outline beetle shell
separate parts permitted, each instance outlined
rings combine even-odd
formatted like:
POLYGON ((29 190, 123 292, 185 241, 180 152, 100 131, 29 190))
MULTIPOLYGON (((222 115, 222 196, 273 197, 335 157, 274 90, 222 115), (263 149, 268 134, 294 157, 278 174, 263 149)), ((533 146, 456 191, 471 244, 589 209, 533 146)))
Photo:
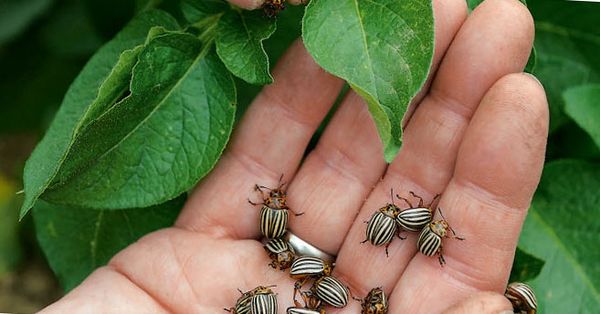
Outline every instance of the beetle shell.
MULTIPOLYGON (((241 295, 236 302, 236 306, 230 309, 224 309, 234 314, 253 314, 258 313, 253 311, 253 303, 256 298, 260 296, 261 302, 268 301, 269 298, 264 299, 263 296, 272 296, 273 299, 275 299, 275 312, 257 312, 260 313, 268 313, 266 314, 276 313, 277 308, 276 297, 272 290, 268 287, 259 286, 251 290, 246 292, 241 295)), ((255 306, 259 307, 260 303, 255 306)))
POLYGON ((291 307, 287 309, 286 313, 289 314, 321 314, 325 313, 324 311, 320 311, 309 309, 297 307, 291 307))
POLYGON ((532 289, 527 285, 523 283, 514 282, 514 283, 509 284, 506 290, 505 295, 509 300, 512 304, 515 311, 515 313, 519 313, 534 314, 537 312, 537 301, 534 293, 532 289))
POLYGON ((394 218, 387 214, 382 211, 378 211, 373 214, 371 218, 368 222, 366 232, 366 239, 371 243, 376 246, 380 246, 391 242, 397 230, 397 226, 394 218))
POLYGON ((349 296, 349 292, 346 286, 336 278, 332 276, 325 276, 320 278, 314 283, 313 287, 316 295, 324 302, 334 307, 339 308, 345 307, 347 305, 349 296))
POLYGON ((256 295, 252 298, 250 307, 251 311, 251 314, 276 314, 278 310, 278 306, 277 302, 276 295, 271 293, 272 294, 260 294, 256 295))
POLYGON ((396 221, 400 227, 408 231, 416 232, 420 231, 428 225, 432 220, 432 213, 431 209, 427 208, 410 208, 400 212, 397 217, 396 221))
POLYGON ((388 304, 387 299, 383 290, 379 287, 380 288, 375 288, 370 291, 361 304, 362 308, 362 314, 383 314, 387 313, 388 309, 388 304))
POLYGON ((296 259, 292 264, 290 270, 290 276, 295 279, 302 279, 308 277, 318 277, 324 275, 329 275, 331 270, 329 265, 321 259, 314 257, 307 256, 303 256, 296 259))
POLYGON ((260 217, 260 228, 261 232, 265 237, 269 239, 278 238, 282 237, 285 233, 287 228, 288 222, 288 209, 278 209, 269 207, 265 205, 261 208, 260 217))
POLYGON ((421 253, 427 256, 432 256, 436 254, 441 251, 442 247, 442 236, 441 236, 432 230, 432 222, 422 230, 417 243, 417 247, 421 253))
POLYGON ((266 243, 264 247, 269 254, 269 256, 272 260, 270 266, 274 268, 279 267, 280 271, 289 268, 293 262, 295 258, 295 253, 293 247, 286 241, 282 239, 272 239, 266 243))

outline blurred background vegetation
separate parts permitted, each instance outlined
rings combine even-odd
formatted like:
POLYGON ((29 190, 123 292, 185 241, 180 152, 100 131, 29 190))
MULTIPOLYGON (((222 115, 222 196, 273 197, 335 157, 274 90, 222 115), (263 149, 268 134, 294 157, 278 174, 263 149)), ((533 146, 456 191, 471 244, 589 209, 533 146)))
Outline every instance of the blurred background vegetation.
MULTIPOLYGON (((177 1, 128 0, 0 0, 0 311, 15 312, 33 312, 60 297, 63 293, 37 244, 31 215, 18 224, 17 215, 21 200, 18 193, 22 188, 22 170, 25 161, 49 124, 69 85, 92 54, 118 31, 137 12, 147 7, 158 5, 180 18, 177 1)), ((600 138, 600 110, 585 112, 582 116, 565 111, 564 91, 576 86, 600 82, 600 29, 597 24, 600 19, 600 4, 557 1, 527 0, 536 21, 536 62, 534 71, 546 88, 552 112, 552 123, 547 155, 548 163, 560 159, 579 159, 595 165, 600 161, 600 152, 594 140, 594 127, 600 138)), ((278 21, 278 31, 265 44, 272 60, 276 60, 291 41, 299 36, 302 8, 294 8, 285 11, 278 21)), ((260 88, 238 81, 239 116, 260 88)), ((588 277, 593 281, 598 275, 598 269, 588 277)), ((598 108, 599 96, 592 105, 598 108)), ((593 291, 592 296, 598 298, 598 291, 593 291)))

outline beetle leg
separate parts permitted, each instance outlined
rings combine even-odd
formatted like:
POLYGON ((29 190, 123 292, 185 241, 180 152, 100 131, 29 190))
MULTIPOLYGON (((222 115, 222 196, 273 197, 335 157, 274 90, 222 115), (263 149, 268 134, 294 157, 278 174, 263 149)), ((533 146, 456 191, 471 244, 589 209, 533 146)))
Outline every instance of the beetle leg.
POLYGON ((288 210, 292 211, 292 213, 296 216, 300 216, 304 214, 304 212, 298 213, 297 214, 294 210, 290 209, 288 210))
POLYGON ((386 244, 385 249, 386 257, 389 257, 388 247, 391 245, 391 241, 386 244))
POLYGON ((406 240, 407 238, 408 237, 403 237, 399 234, 404 230, 398 230, 397 235, 397 237, 401 240, 406 240))
POLYGON ((366 240, 359 242, 362 244, 366 243, 368 240, 369 239, 364 239, 366 240))
POLYGON ((396 196, 396 197, 401 200, 405 202, 409 207, 410 208, 414 208, 414 207, 411 202, 407 199, 398 195, 397 193, 396 196))
POLYGON ((252 202, 249 198, 247 200, 250 204, 254 206, 261 205, 263 204, 259 203, 256 203, 252 202))
POLYGON ((421 208, 422 208, 424 204, 424 200, 420 196, 416 195, 413 191, 408 192, 414 197, 418 199, 419 199, 419 203, 418 207, 421 208))
POLYGON ((430 208, 431 209, 433 204, 441 197, 441 194, 437 193, 439 194, 436 194, 430 203, 427 207, 428 208, 430 208))

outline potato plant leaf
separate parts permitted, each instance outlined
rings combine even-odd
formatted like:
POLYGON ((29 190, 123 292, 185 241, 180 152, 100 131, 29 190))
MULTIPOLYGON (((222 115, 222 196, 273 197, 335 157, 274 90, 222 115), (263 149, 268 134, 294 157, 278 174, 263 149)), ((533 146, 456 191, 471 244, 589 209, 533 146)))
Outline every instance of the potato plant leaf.
POLYGON ((178 25, 174 18, 162 11, 150 10, 136 17, 118 34, 95 54, 86 65, 70 87, 56 116, 45 136, 36 148, 25 165, 24 176, 25 199, 19 216, 23 217, 52 182, 65 160, 66 155, 80 126, 80 122, 90 105, 97 97, 98 91, 117 63, 122 52, 135 47, 145 42, 148 32, 153 26, 162 26, 168 29, 177 29, 178 25))
POLYGON ((219 21, 217 30, 216 43, 217 53, 226 66, 233 74, 249 83, 263 85, 272 83, 273 79, 269 70, 269 59, 263 47, 263 40, 267 39, 275 32, 276 28, 275 20, 266 18, 263 12, 259 11, 243 11, 231 9, 224 14, 219 21))
POLYGON ((542 179, 523 229, 519 245, 524 250, 544 260, 545 264, 538 277, 529 282, 537 293, 540 313, 595 313, 600 305, 600 292, 597 284, 600 280, 600 268, 597 263, 600 258, 597 241, 600 230, 600 220, 597 219, 600 196, 597 192, 600 188, 600 165, 574 160, 562 160, 549 163, 545 168, 542 179))
POLYGON ((26 1, 18 0, 4 0, 0 2, 0 46, 20 33, 24 31, 27 27, 31 23, 52 5, 53 0, 30 0, 26 1))
POLYGON ((588 133, 595 143, 598 148, 600 148, 600 85, 597 84, 593 85, 587 85, 570 88, 563 93, 563 98, 565 102, 565 113, 579 125, 584 130, 588 133))
POLYGON ((509 282, 528 282, 532 280, 539 275, 544 265, 544 261, 526 252, 520 248, 517 248, 513 265, 510 276, 509 282))
POLYGON ((210 33, 208 37, 215 39, 217 53, 229 71, 236 76, 251 84, 265 85, 271 83, 273 79, 269 70, 269 58, 263 46, 263 41, 269 38, 277 29, 275 19, 267 18, 261 10, 249 11, 240 9, 229 5, 222 0, 184 0, 181 5, 182 10, 187 20, 202 31, 210 33))
POLYGON ((231 132, 235 111, 235 86, 232 78, 212 49, 204 49, 200 40, 190 34, 173 32, 157 36, 148 42, 140 53, 138 62, 133 69, 130 94, 83 128, 77 135, 66 158, 66 163, 50 188, 44 193, 43 198, 54 203, 102 209, 145 207, 164 202, 175 197, 190 188, 213 167, 223 150, 231 132))
POLYGON ((374 1, 370 0, 312 0, 307 7, 303 21, 303 38, 307 49, 319 65, 329 72, 346 80, 367 102, 385 148, 385 159, 391 162, 401 145, 402 119, 411 100, 423 85, 428 75, 433 53, 434 43, 433 16, 431 0, 407 0, 403 1, 387 0, 374 1))
POLYGON ((118 252, 148 233, 172 225, 184 203, 186 197, 180 197, 165 203, 147 208, 120 210, 93 210, 60 206, 41 201, 37 203, 33 211, 34 220, 38 241, 50 265, 65 290, 69 291, 80 283, 92 272, 97 268, 104 265, 118 252))

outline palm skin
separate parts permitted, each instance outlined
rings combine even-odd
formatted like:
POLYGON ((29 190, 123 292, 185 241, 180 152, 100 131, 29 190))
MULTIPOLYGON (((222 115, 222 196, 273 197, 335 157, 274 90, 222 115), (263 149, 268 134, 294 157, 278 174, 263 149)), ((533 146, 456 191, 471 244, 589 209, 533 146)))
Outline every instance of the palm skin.
MULTIPOLYGON (((65 297, 47 308, 45 312, 143 312, 224 313, 223 308, 233 306, 239 295, 238 288, 245 291, 260 285, 276 285, 281 313, 292 304, 293 282, 286 273, 269 267, 270 261, 259 240, 258 208, 248 204, 247 199, 258 200, 254 185, 276 186, 281 173, 288 181, 288 206, 305 215, 290 218, 289 228, 298 236, 329 253, 337 255, 335 275, 347 284, 355 297, 364 297, 371 288, 381 286, 389 296, 391 313, 495 313, 512 308, 501 294, 506 286, 519 233, 543 166, 548 119, 547 105, 543 88, 533 77, 520 73, 527 61, 533 39, 533 23, 527 9, 515 0, 488 0, 468 17, 464 0, 435 0, 434 5, 436 20, 436 48, 431 76, 426 87, 413 104, 414 111, 406 122, 403 148, 389 166, 383 161, 383 150, 374 124, 363 101, 352 92, 347 95, 316 146, 300 164, 310 138, 334 102, 344 82, 320 70, 298 40, 274 69, 275 83, 264 88, 245 114, 220 162, 192 193, 175 226, 152 233, 121 252, 65 297), (416 233, 405 233, 407 240, 393 239, 387 258, 383 248, 364 243, 365 223, 374 211, 388 202, 390 188, 402 196, 410 198, 409 191, 413 191, 429 202, 437 193, 443 193, 439 204, 451 226, 466 240, 444 239, 445 267, 440 267, 437 259, 416 252, 416 233)), ((360 303, 351 301, 343 310, 327 309, 334 313, 359 313, 360 303)), ((255 6, 256 1, 236 0, 236 4, 255 6)))

